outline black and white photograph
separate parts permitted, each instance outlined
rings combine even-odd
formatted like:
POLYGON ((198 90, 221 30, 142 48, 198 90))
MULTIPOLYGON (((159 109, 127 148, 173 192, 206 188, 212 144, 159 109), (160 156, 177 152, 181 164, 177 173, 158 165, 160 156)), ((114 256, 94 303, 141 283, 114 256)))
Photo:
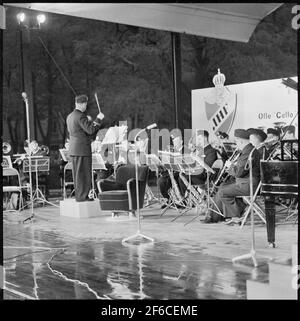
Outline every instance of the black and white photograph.
POLYGON ((300 24, 300 6, 295 3, 190 3, 186 2, 154 3, 7 3, 0 5, 0 24, 2 36, 2 238, 1 282, 2 304, 31 300, 58 302, 99 302, 96 319, 114 317, 121 320, 130 319, 177 317, 201 317, 201 305, 212 300, 229 301, 298 300, 299 276, 298 252, 298 31, 300 24))

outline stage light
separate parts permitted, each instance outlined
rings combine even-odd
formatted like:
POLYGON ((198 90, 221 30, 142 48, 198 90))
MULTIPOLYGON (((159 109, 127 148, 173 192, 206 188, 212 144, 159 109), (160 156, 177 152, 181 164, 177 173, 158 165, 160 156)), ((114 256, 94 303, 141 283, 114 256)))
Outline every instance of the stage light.
POLYGON ((46 20, 46 16, 44 14, 40 14, 37 16, 37 20, 39 24, 41 24, 45 22, 46 20))
POLYGON ((24 21, 26 17, 24 13, 19 13, 17 16, 17 18, 19 22, 19 23, 24 22, 24 21))

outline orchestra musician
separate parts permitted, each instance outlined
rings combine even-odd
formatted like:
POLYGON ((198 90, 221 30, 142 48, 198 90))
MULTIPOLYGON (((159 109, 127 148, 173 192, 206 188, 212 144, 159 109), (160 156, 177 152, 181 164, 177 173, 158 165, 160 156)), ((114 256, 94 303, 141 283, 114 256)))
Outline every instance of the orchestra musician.
MULTIPOLYGON (((211 168, 213 164, 217 159, 218 158, 216 149, 215 149, 210 145, 209 140, 209 135, 208 131, 204 130, 202 130, 198 132, 198 146, 196 146, 197 152, 200 157, 204 157, 204 162, 211 168), (199 155, 200 151, 203 155, 199 155)), ((205 171, 203 170, 202 172, 196 175, 191 175, 191 184, 194 185, 199 185, 200 188, 204 189, 205 187, 206 179, 207 175, 205 171)), ((182 196, 184 196, 187 188, 186 184, 179 178, 179 186, 182 196)), ((185 174, 183 174, 184 177, 188 180, 189 180, 189 176, 185 174)))
POLYGON ((252 145, 258 150, 261 159, 264 159, 268 157, 268 153, 266 150, 265 146, 263 146, 257 147, 260 145, 266 140, 267 136, 267 135, 263 130, 254 128, 250 128, 247 130, 249 133, 249 140, 252 145))
POLYGON ((86 113, 88 98, 86 95, 80 95, 75 97, 75 108, 67 117, 67 127, 69 134, 69 154, 72 161, 75 193, 75 200, 78 202, 93 200, 88 198, 88 195, 91 187, 92 171, 92 159, 91 142, 94 136, 100 128, 100 120, 104 119, 104 114, 100 112, 94 121, 88 119, 86 113))
MULTIPOLYGON (((280 137, 280 131, 274 128, 268 128, 267 131, 267 140, 271 140, 275 143, 266 145, 267 152, 269 155, 273 153, 275 149, 281 147, 276 143, 279 141, 280 137)), ((280 150, 278 150, 278 153, 280 153, 280 150)))
POLYGON ((212 144, 212 147, 216 149, 223 162, 224 164, 228 158, 228 154, 224 146, 224 142, 225 143, 229 141, 229 137, 227 133, 219 131, 218 132, 217 130, 216 135, 218 138, 218 143, 212 144))
POLYGON ((291 125, 290 126, 286 126, 282 128, 283 134, 284 135, 283 140, 294 140, 295 138, 295 126, 291 125))
MULTIPOLYGON (((250 185, 248 159, 250 153, 254 147, 249 140, 249 131, 242 129, 235 129, 234 134, 237 147, 240 152, 234 164, 229 161, 224 165, 229 167, 229 179, 221 184, 218 191, 214 197, 214 201, 222 213, 225 217, 225 219, 229 218, 228 224, 240 222, 240 217, 246 206, 241 199, 235 196, 243 196, 250 195, 250 185)), ((253 179, 254 191, 257 187, 260 179, 260 153, 256 150, 252 154, 253 179)), ((211 211, 204 221, 206 223, 215 223, 223 219, 222 216, 211 211)))

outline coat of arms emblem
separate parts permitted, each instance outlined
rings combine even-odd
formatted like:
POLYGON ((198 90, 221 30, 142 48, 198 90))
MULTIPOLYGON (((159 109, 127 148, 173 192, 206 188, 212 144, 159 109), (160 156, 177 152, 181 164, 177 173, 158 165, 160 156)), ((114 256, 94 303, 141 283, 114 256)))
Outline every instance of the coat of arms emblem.
POLYGON ((232 126, 235 116, 237 105, 237 95, 224 86, 225 80, 226 79, 224 74, 220 73, 220 69, 218 69, 218 74, 214 76, 213 81, 215 88, 214 90, 215 92, 213 96, 210 100, 211 102, 205 101, 205 110, 209 126, 215 134, 218 131, 224 132, 228 134, 232 126))

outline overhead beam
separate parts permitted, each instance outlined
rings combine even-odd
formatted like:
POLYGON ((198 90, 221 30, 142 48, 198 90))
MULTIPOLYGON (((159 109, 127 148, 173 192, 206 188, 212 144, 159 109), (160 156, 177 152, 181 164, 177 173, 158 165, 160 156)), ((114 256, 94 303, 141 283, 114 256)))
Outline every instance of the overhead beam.
POLYGON ((185 33, 199 36, 243 42, 248 42, 253 32, 257 25, 263 18, 283 4, 279 3, 141 3, 34 3, 8 3, 4 5, 18 7, 41 11, 67 15, 110 22, 180 33, 185 33))

